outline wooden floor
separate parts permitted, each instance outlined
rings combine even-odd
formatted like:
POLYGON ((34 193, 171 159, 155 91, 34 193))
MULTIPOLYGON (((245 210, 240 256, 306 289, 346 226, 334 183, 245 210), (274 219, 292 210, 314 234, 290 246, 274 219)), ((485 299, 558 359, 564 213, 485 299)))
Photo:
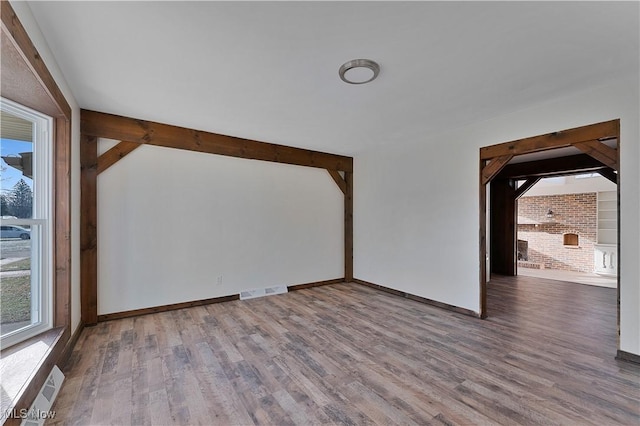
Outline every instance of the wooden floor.
POLYGON ((356 284, 343 284, 307 289, 278 296, 210 305, 108 322, 84 330, 66 370, 66 380, 53 408, 58 416, 47 424, 156 424, 248 425, 253 424, 487 424, 638 425, 640 421, 640 366, 616 360, 616 290, 523 277, 495 278, 489 283, 489 319, 484 321, 398 297, 356 284))

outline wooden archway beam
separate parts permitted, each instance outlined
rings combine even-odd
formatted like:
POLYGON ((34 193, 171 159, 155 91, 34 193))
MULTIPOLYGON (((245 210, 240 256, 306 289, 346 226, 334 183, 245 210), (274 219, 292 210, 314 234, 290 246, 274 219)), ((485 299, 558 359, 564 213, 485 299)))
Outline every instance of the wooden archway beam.
POLYGON ((604 139, 617 138, 619 134, 619 120, 613 120, 585 126, 551 133, 513 141, 485 147, 480 149, 480 159, 487 160, 506 155, 518 155, 548 150, 557 148, 568 147, 577 143, 604 139))
POLYGON ((520 187, 519 186, 515 192, 515 199, 517 200, 521 197, 538 182, 541 178, 542 177, 535 177, 527 179, 520 187))
POLYGON ((599 161, 610 168, 617 171, 619 169, 618 164, 618 154, 617 149, 612 148, 598 140, 591 140, 571 144, 581 151, 599 161))
POLYGON ((482 168, 481 177, 482 181, 482 185, 485 185, 493 179, 507 164, 515 155, 508 154, 491 159, 491 161, 482 168))

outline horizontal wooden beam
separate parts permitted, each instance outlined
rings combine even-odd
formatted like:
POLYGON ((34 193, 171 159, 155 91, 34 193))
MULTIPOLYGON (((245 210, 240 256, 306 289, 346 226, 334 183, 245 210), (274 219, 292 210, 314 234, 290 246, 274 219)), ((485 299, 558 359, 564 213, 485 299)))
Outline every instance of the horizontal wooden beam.
POLYGON ((353 159, 349 157, 274 144, 195 130, 171 125, 125 117, 93 111, 81 110, 81 133, 85 135, 178 149, 250 159, 343 171, 353 171, 353 159))
POLYGON ((593 140, 572 144, 578 149, 609 167, 615 170, 618 170, 617 150, 608 146, 597 140, 593 140))
POLYGON ((110 167, 124 157, 140 146, 142 145, 140 144, 132 142, 122 141, 98 157, 97 162, 97 174, 101 173, 110 167))
POLYGON ((480 151, 481 158, 486 160, 497 157, 507 155, 516 155, 541 151, 570 146, 573 144, 586 141, 616 138, 619 136, 619 119, 600 123, 532 137, 499 144, 481 148, 480 151))
POLYGON ((521 185, 516 189, 515 194, 515 199, 517 200, 521 197, 538 182, 541 178, 542 177, 535 177, 527 179, 522 185, 521 185))
POLYGON ((330 175, 343 193, 344 194, 346 194, 347 190, 347 185, 344 179, 340 174, 338 171, 328 169, 327 171, 328 171, 330 175))
POLYGON ((601 162, 586 154, 579 154, 575 155, 511 164, 508 165, 499 173, 498 178, 525 179, 532 177, 549 177, 590 172, 594 172, 606 167, 601 162))
POLYGON ((492 159, 489 163, 485 165, 481 172, 482 178, 482 184, 485 185, 491 181, 506 165, 513 157, 513 155, 506 155, 492 159))

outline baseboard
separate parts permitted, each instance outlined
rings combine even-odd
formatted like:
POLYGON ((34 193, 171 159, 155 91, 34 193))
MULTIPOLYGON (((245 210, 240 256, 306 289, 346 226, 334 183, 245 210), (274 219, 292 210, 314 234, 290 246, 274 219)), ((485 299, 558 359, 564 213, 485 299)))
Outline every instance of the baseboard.
POLYGON ((616 359, 637 364, 640 364, 640 355, 635 354, 620 350, 617 351, 616 359))
MULTIPOLYGON (((199 300, 158 306, 120 312, 98 315, 98 322, 102 322, 156 313, 182 309, 186 308, 230 301, 239 300, 239 294, 233 295, 199 300)), ((343 278, 314 282, 296 285, 288 286, 288 291, 294 291, 314 287, 345 282, 343 278)))
POLYGON ((302 284, 288 286, 288 291, 295 291, 304 289, 309 288, 321 286, 342 283, 346 282, 344 278, 340 278, 336 279, 328 280, 302 284))
POLYGON ((469 316, 476 318, 480 318, 479 314, 471 310, 451 305, 408 293, 383 286, 377 284, 354 278, 352 282, 369 287, 373 288, 398 296, 437 307, 440 308, 457 313, 469 316))
POLYGON ((236 300, 239 300, 239 294, 234 295, 185 302, 138 309, 120 312, 98 315, 98 322, 103 322, 113 320, 139 316, 162 312, 182 309, 192 307, 225 302, 236 300))

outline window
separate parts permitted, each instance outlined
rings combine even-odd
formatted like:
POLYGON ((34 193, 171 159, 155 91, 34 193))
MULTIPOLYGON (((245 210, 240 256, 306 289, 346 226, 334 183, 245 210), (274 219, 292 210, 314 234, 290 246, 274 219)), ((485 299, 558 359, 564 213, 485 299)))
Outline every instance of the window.
POLYGON ((2 347, 10 346, 52 327, 52 207, 51 203, 52 193, 52 118, 5 99, 0 98, 1 120, 1 140, 0 152, 1 160, 0 200, 1 204, 0 257, 0 330, 2 347))

